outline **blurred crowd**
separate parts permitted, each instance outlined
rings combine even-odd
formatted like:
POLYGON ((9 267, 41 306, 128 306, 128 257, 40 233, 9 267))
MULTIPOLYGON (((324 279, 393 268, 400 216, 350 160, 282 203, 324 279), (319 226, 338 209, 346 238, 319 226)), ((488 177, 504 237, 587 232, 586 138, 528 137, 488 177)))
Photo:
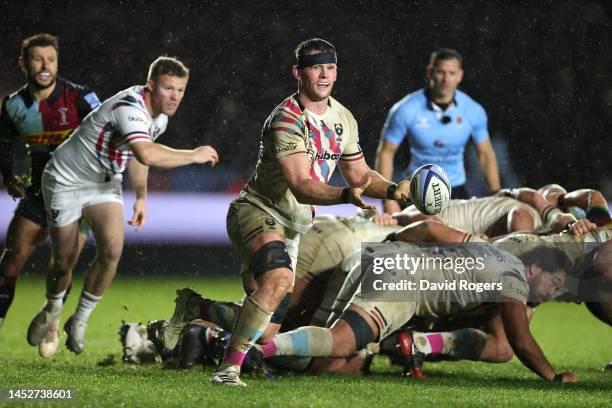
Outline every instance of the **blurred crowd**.
POLYGON ((360 126, 361 144, 372 167, 381 128, 390 107, 406 94, 422 86, 424 69, 431 51, 442 46, 455 48, 463 54, 465 75, 462 87, 487 109, 492 140, 501 139, 508 149, 504 159, 517 175, 513 182, 537 187, 548 182, 561 182, 569 188, 592 187, 612 191, 612 152, 610 148, 612 123, 612 55, 610 49, 612 5, 604 1, 535 1, 518 2, 492 1, 336 1, 332 2, 224 1, 124 1, 120 2, 80 1, 51 2, 47 1, 3 2, 0 53, 0 66, 4 78, 0 85, 1 96, 21 88, 24 78, 16 65, 21 39, 43 30, 60 36, 60 76, 91 86, 103 100, 124 88, 145 81, 148 64, 160 53, 179 57, 192 69, 186 98, 162 140, 172 147, 192 147, 206 142, 219 150, 222 164, 216 169, 187 168, 168 172, 154 171, 150 180, 152 189, 182 191, 237 191, 256 164, 260 129, 272 108, 297 89, 291 73, 294 46, 309 37, 323 37, 337 46, 340 72, 333 95, 352 111, 360 126))

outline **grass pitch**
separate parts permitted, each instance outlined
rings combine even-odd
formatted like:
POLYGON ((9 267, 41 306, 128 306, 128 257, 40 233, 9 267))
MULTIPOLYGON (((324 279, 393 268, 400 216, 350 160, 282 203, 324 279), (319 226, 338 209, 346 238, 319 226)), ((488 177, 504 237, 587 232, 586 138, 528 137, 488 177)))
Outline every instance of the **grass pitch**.
MULTIPOLYGON (((310 406, 317 407, 397 407, 421 404, 440 406, 612 406, 612 372, 600 372, 603 363, 612 360, 612 329, 593 318, 584 306, 565 304, 548 304, 537 309, 532 327, 535 336, 557 371, 573 370, 581 381, 576 384, 548 384, 536 377, 515 358, 509 363, 499 365, 467 362, 427 363, 425 370, 432 380, 418 381, 400 378, 400 368, 389 366, 384 357, 374 361, 374 373, 368 377, 312 376, 301 374, 286 374, 272 381, 246 376, 247 388, 233 389, 210 385, 208 380, 213 368, 197 368, 187 371, 168 370, 155 366, 129 366, 120 362, 121 349, 117 333, 122 318, 130 322, 169 318, 173 310, 175 289, 189 285, 209 297, 234 301, 242 295, 237 278, 225 279, 199 278, 193 279, 136 278, 118 276, 91 317, 84 354, 76 356, 63 348, 52 360, 38 358, 37 350, 25 342, 26 327, 44 300, 44 284, 42 278, 25 275, 18 282, 16 299, 0 332, 0 388, 53 389, 71 389, 76 392, 72 401, 50 402, 36 402, 42 405, 108 407, 127 406, 150 407, 166 406, 235 407, 265 406, 278 407, 310 406), (111 354, 115 356, 116 363, 101 367, 97 364, 111 354)), ((74 311, 82 283, 75 280, 73 291, 62 316, 63 321, 74 311)), ((34 405, 30 402, 4 400, 0 404, 9 406, 34 405)))

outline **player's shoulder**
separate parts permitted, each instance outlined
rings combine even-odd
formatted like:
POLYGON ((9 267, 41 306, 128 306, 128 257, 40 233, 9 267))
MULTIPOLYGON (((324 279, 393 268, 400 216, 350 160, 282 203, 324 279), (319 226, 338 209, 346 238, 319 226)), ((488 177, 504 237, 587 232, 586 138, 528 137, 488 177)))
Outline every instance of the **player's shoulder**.
POLYGON ((27 85, 24 85, 23 87, 5 96, 3 100, 3 104, 8 106, 9 105, 17 103, 23 103, 25 95, 27 94, 27 85))
POLYGON ((61 81, 61 83, 65 89, 75 91, 80 93, 91 89, 88 86, 71 81, 64 78, 58 78, 58 81, 61 81))
POLYGON ((147 111, 144 99, 144 88, 141 86, 133 86, 119 92, 104 102, 109 103, 111 111, 123 108, 131 111, 132 109, 146 113, 147 111))
POLYGON ((457 89, 455 93, 455 98, 457 102, 460 107, 462 106, 471 111, 475 111, 476 112, 480 111, 484 112, 484 109, 482 105, 465 92, 457 89))
POLYGON ((293 95, 288 97, 275 107, 270 115, 273 121, 280 119, 284 117, 299 118, 303 113, 302 109, 297 101, 293 95))
POLYGON ((390 115, 413 115, 417 111, 426 107, 426 102, 427 100, 424 89, 419 89, 415 91, 408 94, 394 104, 390 110, 390 115))
POLYGON ((337 114, 341 117, 343 117, 351 121, 355 121, 355 119, 353 115, 350 110, 336 99, 330 96, 329 99, 329 104, 332 109, 336 111, 337 114))

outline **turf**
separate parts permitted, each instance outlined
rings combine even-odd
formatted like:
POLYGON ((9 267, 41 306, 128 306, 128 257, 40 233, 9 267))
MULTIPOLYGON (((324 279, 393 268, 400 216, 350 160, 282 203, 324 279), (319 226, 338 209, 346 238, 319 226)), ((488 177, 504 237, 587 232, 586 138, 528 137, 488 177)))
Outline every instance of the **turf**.
MULTIPOLYGON (((39 359, 36 349, 27 345, 25 335, 28 323, 42 304, 44 291, 40 277, 23 276, 18 283, 18 293, 7 320, 0 331, 0 387, 39 389, 71 389, 76 391, 73 400, 44 405, 71 406, 137 406, 142 407, 181 406, 247 407, 251 406, 378 407, 430 404, 437 406, 612 406, 612 372, 600 372, 603 363, 612 360, 612 329, 595 320, 582 305, 550 304, 538 308, 532 327, 536 338, 557 370, 573 370, 581 381, 575 385, 548 384, 538 378, 515 359, 509 363, 499 365, 465 362, 428 364, 425 368, 432 380, 418 381, 401 378, 399 368, 389 366, 384 358, 375 359, 374 373, 367 377, 313 376, 298 374, 286 374, 273 381, 252 377, 244 378, 249 385, 247 389, 231 389, 210 385, 208 381, 212 368, 196 368, 189 371, 168 370, 155 366, 127 366, 120 362, 121 349, 117 333, 121 320, 142 322, 169 317, 172 313, 175 288, 191 286, 211 297, 232 300, 241 297, 240 285, 236 279, 178 279, 118 277, 92 316, 87 333, 86 351, 77 357, 63 348, 52 360, 39 359), (114 354, 116 363, 104 366, 97 363, 114 354)), ((63 313, 63 320, 74 310, 82 282, 75 282, 74 290, 63 313)), ((22 403, 4 400, 0 405, 17 406, 22 403)))

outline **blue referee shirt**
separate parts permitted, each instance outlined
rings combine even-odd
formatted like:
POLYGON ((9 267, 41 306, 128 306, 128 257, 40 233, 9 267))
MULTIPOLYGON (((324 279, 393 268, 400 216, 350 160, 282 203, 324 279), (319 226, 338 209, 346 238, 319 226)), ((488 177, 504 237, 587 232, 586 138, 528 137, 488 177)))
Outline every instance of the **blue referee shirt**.
POLYGON ((441 165, 448 174, 452 186, 462 186, 466 180, 463 158, 464 148, 470 137, 477 145, 489 138, 487 127, 487 116, 483 107, 463 92, 456 90, 453 102, 444 111, 427 97, 425 89, 420 89, 408 95, 394 105, 390 111, 383 128, 381 137, 392 144, 400 144, 406 136, 410 145, 411 161, 402 174, 402 178, 408 176, 418 167, 424 164, 431 163, 441 165))

